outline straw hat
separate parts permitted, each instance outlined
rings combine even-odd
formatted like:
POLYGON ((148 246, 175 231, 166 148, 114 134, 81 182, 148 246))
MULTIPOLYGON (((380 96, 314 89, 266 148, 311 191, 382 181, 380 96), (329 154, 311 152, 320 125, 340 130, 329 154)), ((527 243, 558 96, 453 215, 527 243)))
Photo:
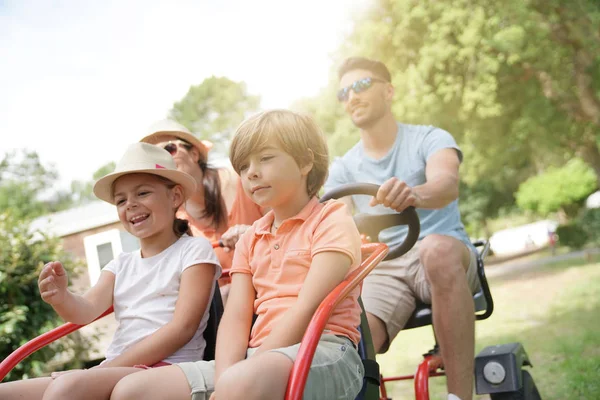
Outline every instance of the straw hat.
POLYGON ((103 177, 96 182, 93 189, 94 194, 100 199, 110 203, 114 205, 113 190, 113 183, 121 176, 133 173, 147 173, 164 177, 183 187, 184 191, 184 197, 187 198, 196 191, 196 182, 192 176, 184 172, 178 171, 172 157, 166 150, 150 144, 138 142, 130 145, 120 160, 117 164, 114 172, 103 177))
POLYGON ((156 144, 162 142, 161 137, 168 136, 174 136, 184 140, 195 146, 206 158, 208 152, 213 147, 213 143, 207 140, 200 140, 193 135, 186 127, 170 119, 164 119, 153 124, 148 130, 148 135, 141 139, 140 142, 144 142, 152 144, 156 144))

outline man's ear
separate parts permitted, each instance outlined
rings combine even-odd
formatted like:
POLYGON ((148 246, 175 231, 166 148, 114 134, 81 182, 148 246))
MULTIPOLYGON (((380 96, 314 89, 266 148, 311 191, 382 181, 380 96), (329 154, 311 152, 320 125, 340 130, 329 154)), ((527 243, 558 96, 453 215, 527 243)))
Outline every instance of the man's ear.
POLYGON ((385 94, 385 98, 388 103, 391 103, 393 100, 395 92, 395 88, 394 87, 391 83, 387 83, 386 85, 385 94))
POLYGON ((308 148, 308 156, 305 165, 300 168, 300 171, 303 176, 307 176, 312 169, 314 164, 314 154, 312 150, 308 148))

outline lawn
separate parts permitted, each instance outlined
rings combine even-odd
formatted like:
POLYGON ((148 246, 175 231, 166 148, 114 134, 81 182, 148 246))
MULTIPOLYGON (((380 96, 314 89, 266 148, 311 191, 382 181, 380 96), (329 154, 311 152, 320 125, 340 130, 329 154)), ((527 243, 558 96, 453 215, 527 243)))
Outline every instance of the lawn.
MULTIPOLYGON (((559 399, 600 399, 600 258, 596 256, 591 263, 583 260, 571 260, 503 274, 501 270, 491 271, 504 266, 496 265, 488 267, 490 285, 495 304, 494 314, 488 319, 476 323, 476 353, 489 345, 514 342, 522 343, 533 365, 531 373, 544 400, 559 399)), ((431 348, 434 342, 430 326, 403 332, 398 336, 387 353, 378 357, 384 376, 413 373, 421 358, 421 354, 431 348)), ((395 399, 414 399, 412 381, 387 385, 389 395, 395 399)), ((432 379, 431 399, 446 399, 445 388, 445 377, 432 379)), ((487 396, 476 396, 478 400, 487 398, 487 396)))

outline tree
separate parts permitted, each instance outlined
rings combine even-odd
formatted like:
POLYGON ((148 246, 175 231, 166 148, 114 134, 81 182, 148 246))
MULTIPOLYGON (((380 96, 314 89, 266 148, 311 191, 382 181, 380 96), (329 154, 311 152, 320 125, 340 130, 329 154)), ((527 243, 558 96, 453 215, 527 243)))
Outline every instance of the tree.
POLYGON ((90 181, 85 181, 75 180, 71 182, 70 189, 71 203, 81 205, 88 203, 91 201, 97 200, 93 193, 93 188, 95 181, 108 174, 114 171, 116 165, 115 162, 109 162, 96 170, 93 175, 93 179, 90 181))
POLYGON ((217 145, 229 140, 237 126, 250 114, 259 111, 260 97, 248 94, 245 83, 233 81, 225 77, 217 77, 213 76, 204 80, 201 84, 191 86, 188 92, 183 99, 175 103, 170 113, 170 117, 182 124, 203 139, 210 139, 217 145))
MULTIPOLYGON (((76 267, 62 251, 58 239, 46 236, 39 232, 30 232, 27 223, 8 212, 0 212, 0 299, 0 359, 4 359, 13 351, 27 341, 63 323, 51 306, 41 300, 37 284, 37 279, 44 264, 53 260, 61 260, 72 275, 76 267)), ((13 380, 37 376, 49 371, 49 361, 56 361, 56 354, 68 354, 72 360, 66 367, 81 367, 80 359, 90 349, 90 345, 78 335, 70 335, 69 337, 34 353, 17 366, 8 376, 7 380, 13 380)))
POLYGON ((517 205, 523 209, 532 211, 544 216, 552 212, 560 211, 564 217, 573 218, 577 216, 586 198, 597 189, 597 178, 593 170, 582 160, 577 158, 570 161, 563 167, 552 167, 541 174, 530 178, 521 184, 516 195, 517 205))
POLYGON ((494 174, 502 167, 527 172, 515 178, 522 179, 559 160, 578 155, 600 175, 600 154, 598 150, 598 129, 600 122, 600 3, 581 0, 494 0, 452 0, 443 2, 414 0, 378 0, 365 19, 358 23, 339 56, 360 54, 384 61, 392 73, 398 97, 393 110, 403 121, 438 125, 453 133, 461 143, 465 154, 464 178, 470 185, 482 177, 494 179, 499 184, 494 174))
POLYGON ((25 150, 18 152, 7 153, 0 162, 0 212, 10 210, 14 219, 34 218, 47 212, 48 206, 40 197, 41 193, 50 189, 59 175, 53 169, 42 166, 38 154, 35 152, 25 150))

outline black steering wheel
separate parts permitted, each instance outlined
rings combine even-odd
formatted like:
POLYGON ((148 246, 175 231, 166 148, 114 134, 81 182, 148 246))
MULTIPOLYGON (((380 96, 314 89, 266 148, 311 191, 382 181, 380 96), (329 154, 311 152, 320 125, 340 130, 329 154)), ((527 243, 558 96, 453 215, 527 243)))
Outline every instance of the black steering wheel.
MULTIPOLYGON (((420 229, 420 222, 414 207, 411 206, 400 213, 386 214, 366 214, 362 213, 354 216, 354 220, 360 232, 367 235, 374 241, 378 240, 379 233, 383 230, 394 226, 403 225, 408 225, 408 232, 406 237, 402 243, 391 248, 384 260, 394 259, 404 254, 410 250, 418 240, 420 229)), ((361 183, 350 183, 338 187, 328 192, 321 197, 320 202, 324 202, 331 199, 338 199, 342 197, 353 195, 364 195, 375 196, 379 188, 377 184, 361 183)))

